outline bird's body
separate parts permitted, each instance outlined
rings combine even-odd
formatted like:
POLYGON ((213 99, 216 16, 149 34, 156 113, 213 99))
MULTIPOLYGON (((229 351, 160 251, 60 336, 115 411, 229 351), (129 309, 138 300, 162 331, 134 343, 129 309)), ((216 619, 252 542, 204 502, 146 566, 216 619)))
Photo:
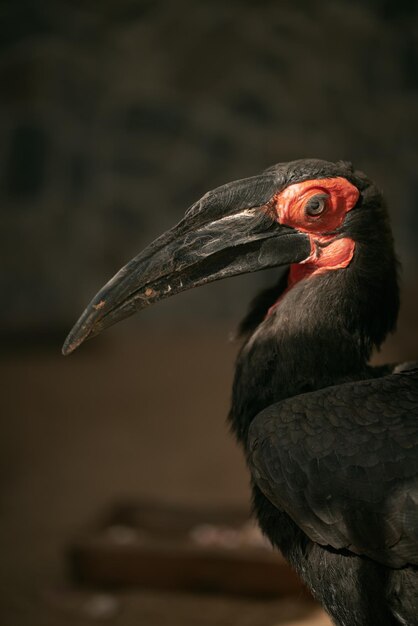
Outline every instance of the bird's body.
MULTIPOLYGON (((273 312, 259 324, 261 303, 267 310, 272 303, 262 299, 251 311, 249 319, 254 318, 252 331, 246 323, 247 338, 238 358, 230 419, 238 438, 244 447, 252 475, 254 512, 263 531, 275 547, 280 549, 313 593, 340 626, 418 624, 418 543, 415 535, 414 554, 409 541, 398 557, 384 548, 388 542, 400 546, 396 525, 393 539, 384 524, 388 515, 405 514, 396 490, 397 485, 405 486, 409 472, 415 479, 411 486, 413 495, 418 496, 418 364, 393 375, 394 366, 370 367, 367 363, 371 346, 346 331, 351 323, 340 314, 343 308, 352 316, 354 302, 345 308, 337 288, 334 298, 320 302, 321 285, 306 284, 286 302, 286 295, 273 312), (356 552, 338 529, 348 526, 362 534, 363 544, 356 552), (295 319, 298 298, 308 298, 312 307, 301 307, 311 322, 295 319), (316 291, 316 307, 304 289, 316 291), (374 541, 376 546, 374 556, 364 556, 374 541), (388 441, 390 436, 394 450, 391 456, 388 441)), ((325 295, 330 295, 329 279, 339 282, 345 275, 319 278, 325 295)), ((407 530, 411 536, 417 532, 417 500, 407 530)))
POLYGON ((257 177, 231 183, 208 193, 186 213, 185 219, 122 269, 95 297, 67 339, 63 352, 69 353, 88 336, 159 299, 212 280, 276 265, 288 266, 278 284, 258 297, 240 328, 245 340, 237 360, 230 417, 231 425, 244 450, 251 474, 254 510, 263 531, 282 552, 339 626, 418 625, 418 365, 370 367, 371 353, 395 327, 399 305, 396 258, 384 202, 375 185, 349 164, 308 159, 275 166, 257 177))

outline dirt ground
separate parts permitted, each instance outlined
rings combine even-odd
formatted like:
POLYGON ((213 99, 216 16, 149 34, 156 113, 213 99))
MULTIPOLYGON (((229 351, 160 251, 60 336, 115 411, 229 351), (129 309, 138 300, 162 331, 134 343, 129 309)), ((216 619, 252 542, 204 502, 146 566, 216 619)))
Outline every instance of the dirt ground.
MULTIPOLYGON (((143 591, 109 594, 101 591, 87 592, 70 586, 64 552, 73 537, 112 502, 146 497, 184 504, 243 504, 249 500, 248 476, 241 454, 225 424, 235 355, 238 346, 227 342, 227 327, 169 329, 128 322, 64 360, 58 340, 45 347, 27 344, 24 349, 9 351, 1 357, 2 402, 0 443, 1 483, 1 523, 0 607, 1 623, 7 626, 75 626, 105 621, 116 626, 144 625, 167 626, 208 625, 229 626, 322 625, 330 623, 319 608, 302 598, 265 601, 223 596, 143 591)), ((414 357, 418 354, 418 336, 414 328, 415 314, 403 315, 402 332, 390 342, 378 360, 414 357)))

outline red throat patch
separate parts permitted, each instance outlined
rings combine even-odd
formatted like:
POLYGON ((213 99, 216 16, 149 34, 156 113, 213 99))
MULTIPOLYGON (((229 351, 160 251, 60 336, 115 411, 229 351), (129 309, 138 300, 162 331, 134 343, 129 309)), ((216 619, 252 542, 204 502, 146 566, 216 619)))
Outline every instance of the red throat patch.
POLYGON ((311 243, 311 253, 308 258, 301 262, 290 266, 288 285, 285 291, 274 305, 267 311, 267 318, 279 304, 286 293, 297 283, 301 280, 333 270, 343 269, 349 265, 353 257, 356 243, 350 238, 340 238, 333 232, 341 226, 347 213, 355 206, 360 194, 358 189, 347 180, 341 177, 335 178, 310 180, 291 185, 276 195, 273 199, 272 209, 278 222, 292 227, 308 235, 311 243))

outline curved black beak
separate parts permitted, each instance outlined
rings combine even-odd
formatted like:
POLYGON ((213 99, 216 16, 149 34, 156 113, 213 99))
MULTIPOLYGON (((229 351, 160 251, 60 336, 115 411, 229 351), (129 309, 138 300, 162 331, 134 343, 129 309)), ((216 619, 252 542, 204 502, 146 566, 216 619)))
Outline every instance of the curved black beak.
POLYGON ((63 355, 69 354, 88 338, 151 304, 190 288, 231 276, 302 261, 310 255, 310 243, 307 236, 291 228, 280 225, 269 212, 271 199, 277 191, 278 183, 275 173, 267 171, 259 176, 229 183, 210 192, 190 208, 181 222, 158 238, 120 270, 95 296, 69 334, 63 346, 63 355))

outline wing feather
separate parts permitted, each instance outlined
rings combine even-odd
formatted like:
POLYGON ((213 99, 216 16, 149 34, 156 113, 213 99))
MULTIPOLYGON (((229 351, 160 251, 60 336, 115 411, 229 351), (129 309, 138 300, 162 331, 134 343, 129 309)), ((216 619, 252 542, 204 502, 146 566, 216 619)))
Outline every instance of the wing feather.
POLYGON ((288 513, 313 541, 339 549, 347 549, 357 554, 362 554, 392 567, 401 567, 407 564, 418 564, 418 364, 396 367, 395 373, 379 378, 347 383, 298 396, 268 407, 253 420, 249 436, 249 462, 256 483, 273 505, 288 513))

